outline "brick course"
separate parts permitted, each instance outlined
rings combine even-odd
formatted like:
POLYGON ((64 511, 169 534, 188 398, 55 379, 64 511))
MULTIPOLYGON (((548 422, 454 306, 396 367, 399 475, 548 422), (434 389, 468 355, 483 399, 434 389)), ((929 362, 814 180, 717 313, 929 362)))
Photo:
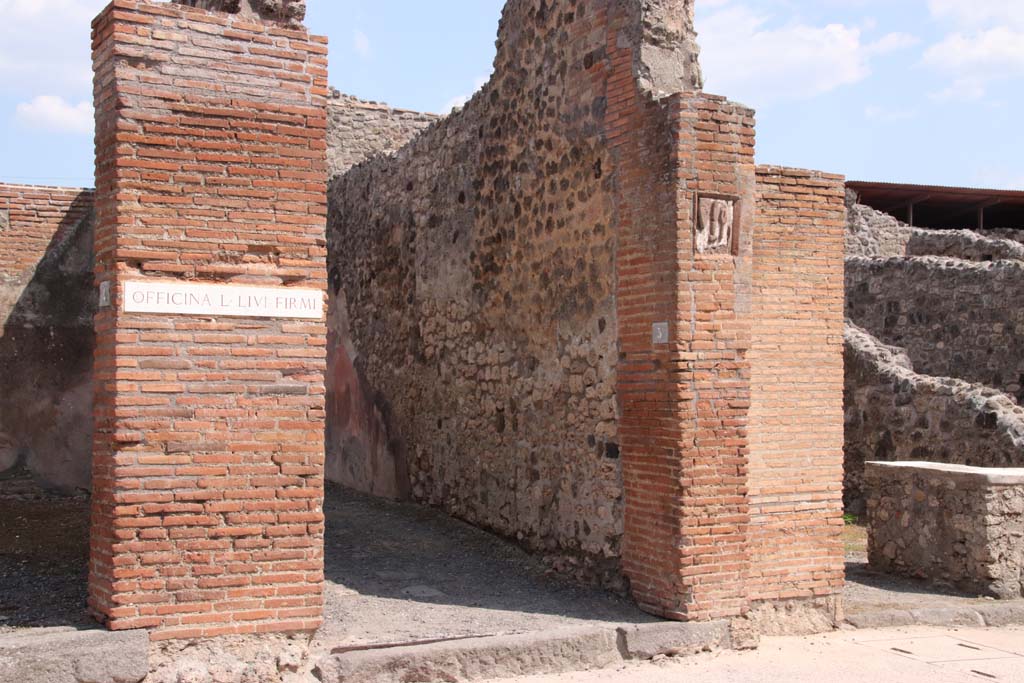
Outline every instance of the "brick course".
POLYGON ((754 277, 752 316, 750 442, 751 570, 748 581, 751 601, 821 598, 839 593, 843 583, 842 514, 843 414, 843 260, 845 215, 843 178, 837 175, 763 165, 757 169, 758 205, 753 249, 754 277))
POLYGON ((116 0, 93 23, 97 139, 96 279, 113 284, 114 306, 100 309, 96 317, 92 540, 89 604, 111 629, 151 628, 159 638, 313 629, 320 623, 323 573, 323 460, 325 332, 324 322, 210 318, 123 313, 119 297, 127 279, 299 286, 325 290, 326 41, 303 32, 175 5, 116 0))

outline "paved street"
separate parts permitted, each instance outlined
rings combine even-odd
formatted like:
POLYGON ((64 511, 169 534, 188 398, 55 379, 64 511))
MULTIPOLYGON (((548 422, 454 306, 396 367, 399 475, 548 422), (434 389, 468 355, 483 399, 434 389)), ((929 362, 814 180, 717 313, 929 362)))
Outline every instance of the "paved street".
POLYGON ((692 681, 707 683, 975 683, 981 681, 1001 681, 1017 683, 1024 681, 1024 627, 1000 629, 956 629, 912 628, 871 631, 848 631, 803 638, 764 638, 759 651, 715 653, 676 660, 670 659, 594 672, 513 679, 518 683, 616 683, 638 681, 657 683, 692 681))

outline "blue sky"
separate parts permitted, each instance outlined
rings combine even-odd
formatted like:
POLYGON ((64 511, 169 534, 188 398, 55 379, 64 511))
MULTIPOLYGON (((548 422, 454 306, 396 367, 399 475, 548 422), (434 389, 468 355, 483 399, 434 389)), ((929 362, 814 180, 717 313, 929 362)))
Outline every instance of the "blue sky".
MULTIPOLYGON (((1024 0, 696 0, 706 88, 758 109, 758 162, 816 168, 868 180, 1024 188, 1024 142, 1017 121, 1024 104, 1024 0)), ((410 109, 444 111, 473 92, 489 75, 502 0, 309 0, 308 26, 331 39, 331 83, 344 92, 410 109)), ((91 186, 92 180, 91 94, 88 23, 107 0, 0 0, 0 181, 91 186)))

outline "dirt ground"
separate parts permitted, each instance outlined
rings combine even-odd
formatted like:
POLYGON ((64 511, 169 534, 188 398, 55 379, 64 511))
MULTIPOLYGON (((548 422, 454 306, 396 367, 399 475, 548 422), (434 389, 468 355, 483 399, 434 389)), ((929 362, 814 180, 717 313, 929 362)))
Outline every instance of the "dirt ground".
POLYGON ((38 490, 26 480, 8 480, 0 483, 0 633, 20 628, 58 626, 88 626, 92 624, 85 612, 88 548, 88 497, 64 497, 48 495, 38 490))

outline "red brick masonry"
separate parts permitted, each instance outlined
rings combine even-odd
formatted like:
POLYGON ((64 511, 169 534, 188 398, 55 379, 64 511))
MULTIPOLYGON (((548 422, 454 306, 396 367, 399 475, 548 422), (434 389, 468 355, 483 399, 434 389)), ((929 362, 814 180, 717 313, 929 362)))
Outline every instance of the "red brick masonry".
POLYGON ((7 215, 0 216, 0 254, 4 255, 0 266, 0 274, 12 279, 30 275, 45 254, 51 243, 63 241, 67 231, 76 227, 92 210, 93 200, 93 190, 86 189, 0 184, 0 213, 7 215))
POLYGON ((325 322, 121 313, 120 296, 125 281, 150 279, 326 289, 326 142, 327 49, 325 38, 175 5, 116 0, 93 23, 97 148, 97 222, 95 245, 97 283, 113 283, 113 305, 100 310, 96 318, 94 480, 89 598, 91 609, 113 629, 151 628, 156 639, 314 629, 322 612, 325 322))
POLYGON ((753 321, 752 329, 749 487, 752 531, 749 588, 751 601, 817 598, 838 594, 843 586, 842 507, 843 421, 844 180, 840 175, 760 165, 757 169, 758 208, 754 232, 753 321))

